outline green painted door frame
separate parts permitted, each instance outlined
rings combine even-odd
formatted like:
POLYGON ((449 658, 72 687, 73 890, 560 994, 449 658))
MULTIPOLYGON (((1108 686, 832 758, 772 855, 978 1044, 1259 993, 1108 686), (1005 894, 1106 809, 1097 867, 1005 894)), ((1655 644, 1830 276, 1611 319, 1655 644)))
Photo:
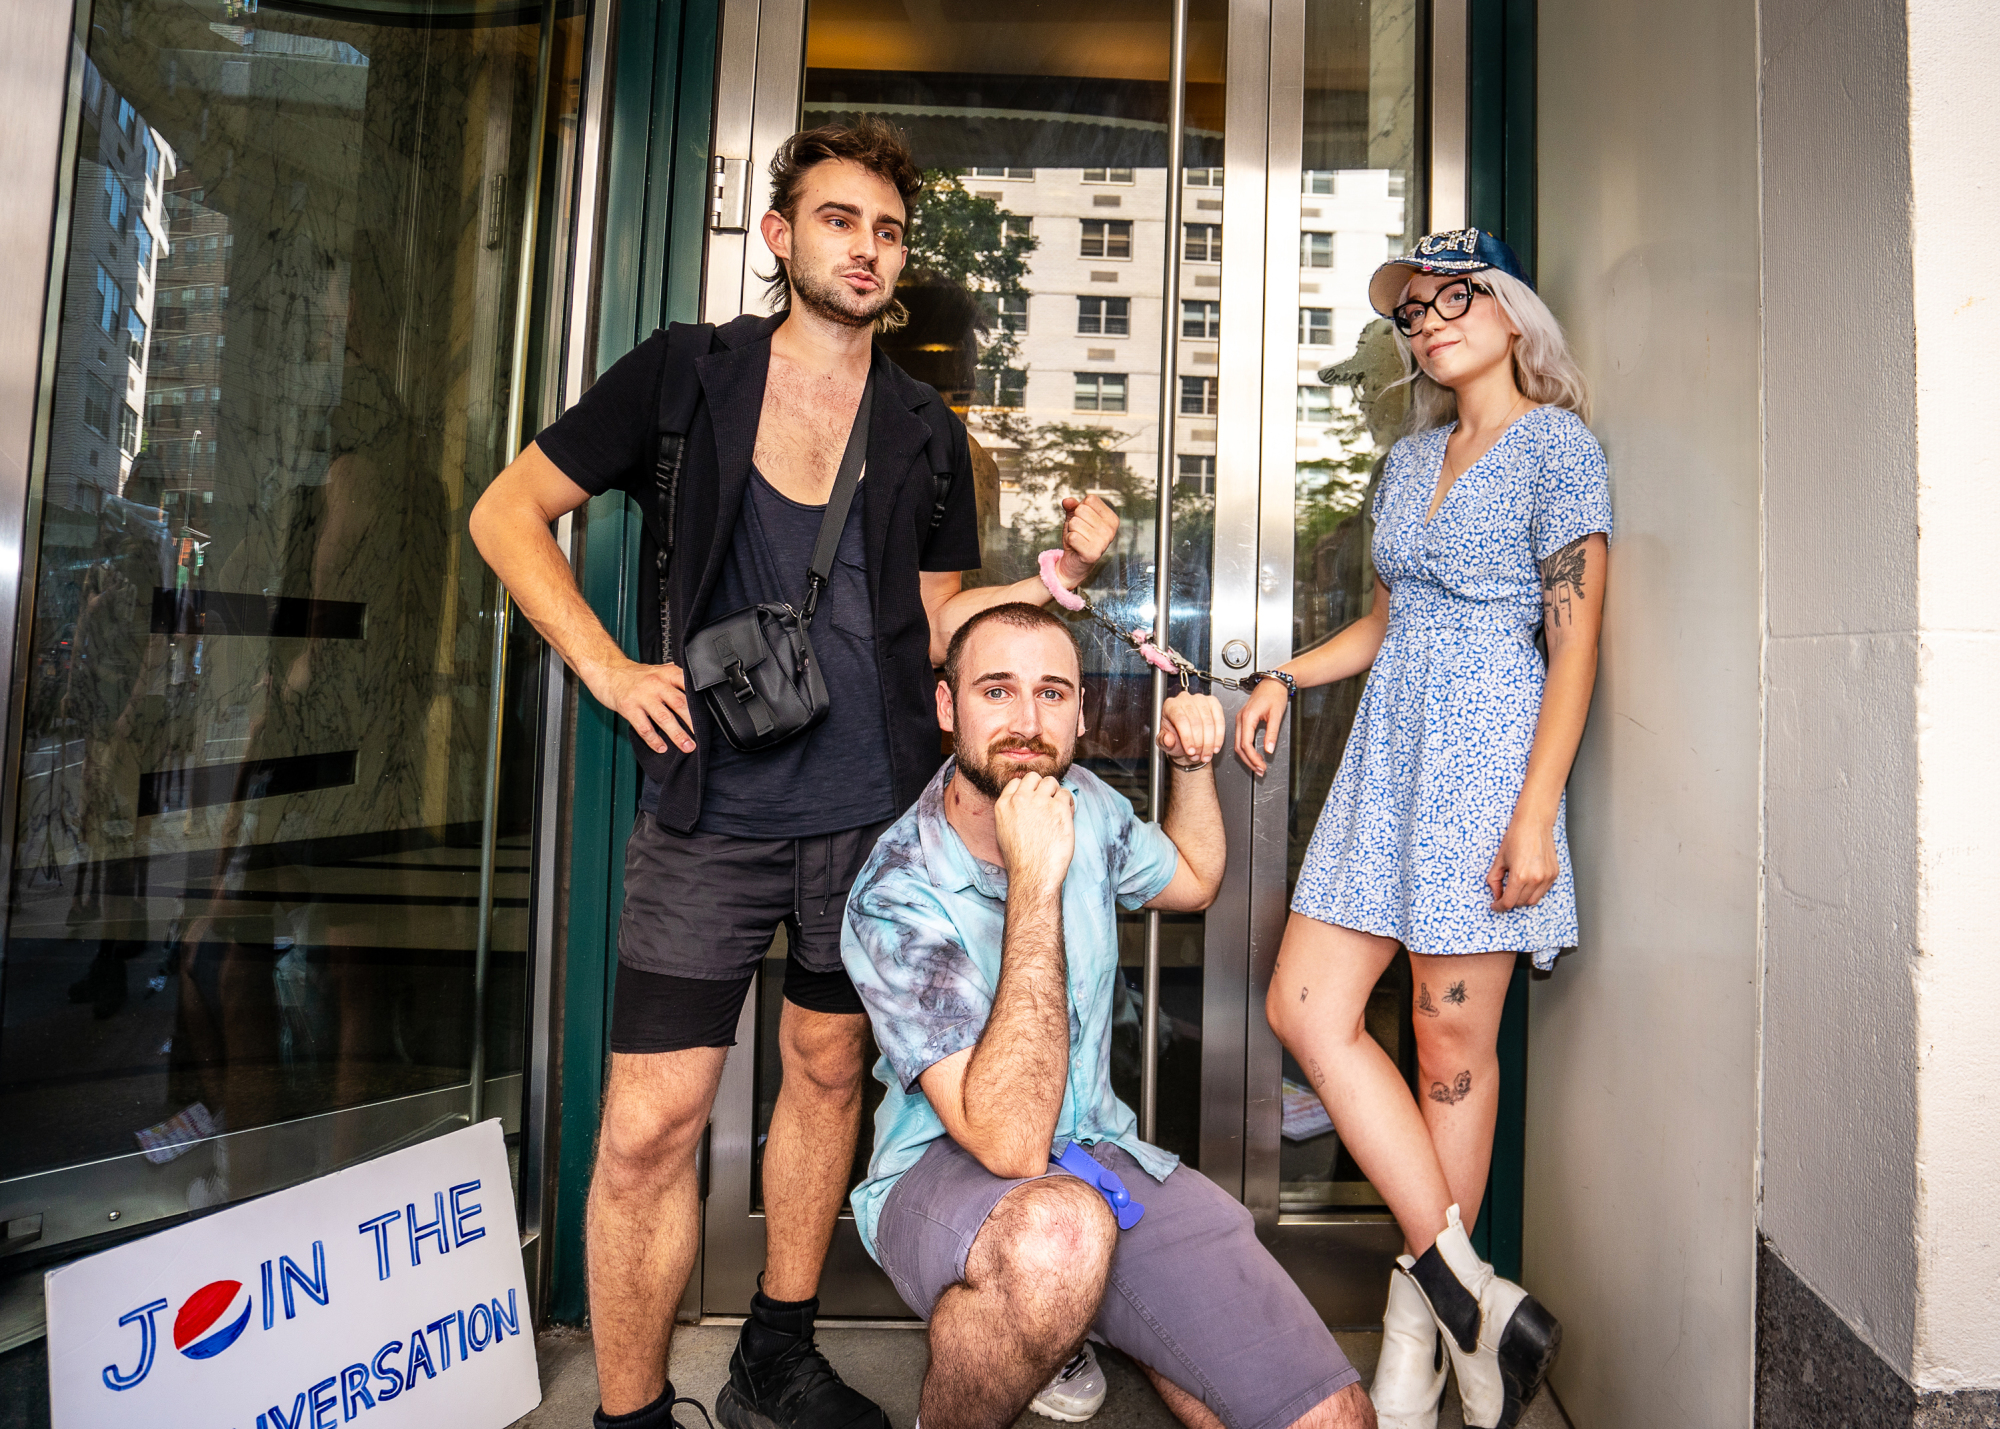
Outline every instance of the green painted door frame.
MULTIPOLYGON (((594 371, 602 372, 662 324, 698 317, 719 8, 717 0, 625 0, 618 6, 594 371)), ((583 1249, 584 1212, 608 1057, 607 1040, 622 886, 622 853, 637 810, 638 773, 619 720, 579 690, 575 725, 569 896, 564 975, 559 1154, 552 1226, 549 1319, 581 1325, 587 1310, 583 1249)), ((622 493, 595 498, 577 514, 579 588, 595 612, 635 658, 638 650, 635 611, 641 522, 622 493)))
MULTIPOLYGON (((1515 250, 1531 277, 1536 273, 1536 0, 1469 0, 1467 222, 1504 238, 1515 250)), ((1502 1276, 1518 1280, 1521 1266, 1525 1137, 1528 984, 1531 975, 1524 964, 1516 968, 1508 993, 1499 1034, 1500 1096, 1488 1192, 1477 1223, 1474 1245, 1502 1276)))

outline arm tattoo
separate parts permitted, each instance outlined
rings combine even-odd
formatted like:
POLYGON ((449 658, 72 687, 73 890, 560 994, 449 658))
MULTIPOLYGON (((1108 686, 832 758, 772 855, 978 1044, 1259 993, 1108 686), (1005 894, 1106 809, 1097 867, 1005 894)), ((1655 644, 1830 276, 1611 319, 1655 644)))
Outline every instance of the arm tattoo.
POLYGON ((1461 1006, 1465 1005, 1468 1001, 1467 987, 1465 981, 1459 981, 1450 985, 1444 995, 1444 1000, 1448 1003, 1461 1006))
POLYGON ((1420 983, 1419 991, 1414 1002, 1415 1011, 1429 1017, 1436 1017, 1441 1014, 1429 994, 1427 983, 1420 983))
POLYGON ((1469 1095, 1473 1083, 1469 1069, 1460 1072, 1449 1087, 1443 1081, 1432 1081, 1428 1093, 1429 1099, 1444 1105, 1454 1105, 1469 1095))
POLYGON ((1545 624, 1553 629, 1566 625, 1573 619, 1572 601, 1583 599, 1584 589, 1586 536, 1563 547, 1541 563, 1540 574, 1545 624))

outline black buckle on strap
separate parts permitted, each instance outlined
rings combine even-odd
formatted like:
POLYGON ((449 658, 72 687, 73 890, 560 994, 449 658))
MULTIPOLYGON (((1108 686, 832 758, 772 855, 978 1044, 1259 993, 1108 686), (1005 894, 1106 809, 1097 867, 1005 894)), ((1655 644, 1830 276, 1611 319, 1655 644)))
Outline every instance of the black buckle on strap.
POLYGON ((724 674, 729 683, 732 692, 739 702, 747 706, 759 697, 757 692, 748 680, 741 660, 732 659, 725 665, 724 674))

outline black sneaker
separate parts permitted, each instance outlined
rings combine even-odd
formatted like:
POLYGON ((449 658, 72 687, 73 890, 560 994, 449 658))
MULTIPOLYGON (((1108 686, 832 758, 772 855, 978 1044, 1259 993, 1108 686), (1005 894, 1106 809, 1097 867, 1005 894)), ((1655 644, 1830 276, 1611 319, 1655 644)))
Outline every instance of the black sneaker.
MULTIPOLYGON (((663 1429, 670 1425, 674 1429, 694 1429, 693 1421, 681 1422, 676 1412, 681 1405, 688 1405, 701 1415, 701 1423, 709 1429, 714 1429, 707 1407, 697 1400, 689 1397, 676 1397, 666 1403, 663 1429)), ((593 1429, 606 1429, 610 1426, 629 1421, 639 1415, 645 1415, 655 1424, 661 1423, 658 1417, 661 1406, 657 1402, 633 1414, 607 1418, 600 1405, 593 1415, 593 1429)))
POLYGON ((740 1340, 731 1358, 729 1381, 717 1395, 717 1417, 726 1429, 891 1429, 886 1416, 878 1405, 844 1383, 809 1335, 767 1360, 747 1362, 740 1340))

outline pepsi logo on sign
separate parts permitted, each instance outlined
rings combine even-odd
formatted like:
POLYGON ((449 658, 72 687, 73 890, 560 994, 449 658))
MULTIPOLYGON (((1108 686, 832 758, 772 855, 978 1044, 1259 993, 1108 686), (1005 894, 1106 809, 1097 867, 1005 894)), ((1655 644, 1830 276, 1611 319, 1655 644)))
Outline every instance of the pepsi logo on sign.
POLYGON ((236 1342, 249 1322, 253 1299, 243 1283, 232 1280, 219 1280, 202 1287, 183 1303, 174 1322, 174 1346, 189 1359, 209 1359, 236 1342))

